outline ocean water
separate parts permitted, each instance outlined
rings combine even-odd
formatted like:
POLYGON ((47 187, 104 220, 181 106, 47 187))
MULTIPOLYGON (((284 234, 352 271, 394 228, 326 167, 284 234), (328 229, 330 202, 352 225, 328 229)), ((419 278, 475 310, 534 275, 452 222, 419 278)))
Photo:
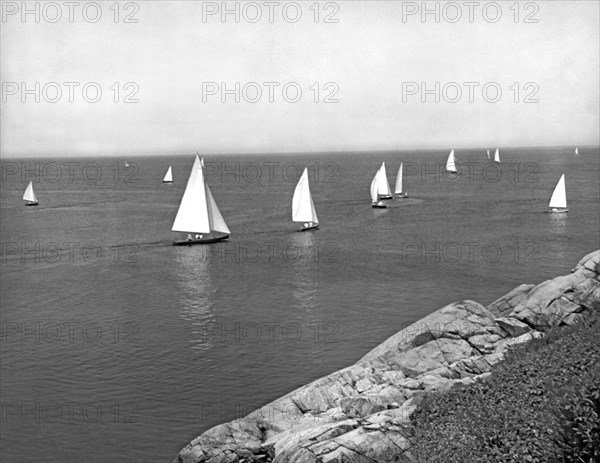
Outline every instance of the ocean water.
POLYGON ((598 148, 580 147, 578 157, 571 148, 501 149, 501 165, 489 163, 484 150, 456 150, 462 174, 453 178, 441 173, 448 153, 441 150, 268 156, 206 156, 207 181, 232 234, 228 242, 209 246, 175 247, 170 243, 181 236, 170 231, 194 156, 160 157, 3 160, 0 204, 2 317, 0 393, 2 398, 1 461, 105 462, 118 460, 167 462, 194 437, 216 424, 236 418, 300 386, 354 362, 395 332, 446 304, 465 298, 488 304, 521 283, 535 283, 568 272, 582 256, 599 247, 600 159, 598 148), (291 220, 291 194, 304 166, 308 166, 312 193, 322 228, 302 234, 291 220), (389 200, 385 211, 370 207, 369 184, 383 160, 392 188, 400 161, 404 161, 405 186, 410 198, 389 200), (546 214, 553 188, 563 172, 566 176, 569 214, 546 214), (31 179, 40 205, 25 208, 21 196, 31 179), (174 184, 160 182, 169 165, 173 166, 174 184))

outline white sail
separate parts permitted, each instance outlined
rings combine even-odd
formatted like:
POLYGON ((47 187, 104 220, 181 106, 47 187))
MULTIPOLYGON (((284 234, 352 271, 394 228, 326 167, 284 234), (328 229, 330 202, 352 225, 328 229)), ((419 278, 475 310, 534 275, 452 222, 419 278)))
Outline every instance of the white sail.
POLYGON ((34 192, 33 189, 32 181, 30 181, 28 186, 25 191, 23 196, 23 200, 36 203, 38 202, 34 192))
POLYGON ((179 209, 172 227, 172 231, 192 233, 210 233, 210 226, 205 185, 202 167, 198 156, 196 156, 179 209))
POLYGON ((494 155, 494 161, 500 163, 499 149, 497 148, 494 155))
POLYGON ((378 183, 378 194, 383 197, 391 195, 391 190, 388 182, 386 170, 385 166, 385 162, 383 162, 379 170, 380 176, 378 183))
POLYGON ((555 188, 549 203, 549 208, 566 208, 567 206, 565 178, 564 173, 559 180, 555 188))
POLYGON ((164 183, 168 183, 173 181, 172 172, 172 168, 170 165, 163 180, 164 183))
POLYGON ((206 183, 205 185, 207 198, 209 221, 211 230, 227 234, 230 234, 230 231, 225 222, 215 202, 210 189, 206 183))
POLYGON ((490 153, 488 148, 487 153, 487 158, 490 159, 490 153))
POLYGON ((446 170, 449 172, 455 173, 457 172, 455 164, 455 159, 454 150, 452 149, 449 155, 446 165, 446 170))
POLYGON ((373 179, 370 186, 370 190, 371 198, 373 202, 374 203, 378 201, 378 194, 379 184, 380 174, 380 170, 378 170, 373 178, 373 179))
POLYGON ((402 185, 403 163, 401 163, 399 169, 396 181, 395 190, 395 194, 399 194, 403 192, 402 187, 402 185))
POLYGON ((580 154, 578 153, 578 149, 576 146, 575 151, 575 155, 576 155, 580 154))
POLYGON ((318 220, 311 194, 309 185, 308 172, 307 168, 305 168, 302 175, 295 188, 292 200, 292 220, 295 222, 310 222, 317 224, 318 220))

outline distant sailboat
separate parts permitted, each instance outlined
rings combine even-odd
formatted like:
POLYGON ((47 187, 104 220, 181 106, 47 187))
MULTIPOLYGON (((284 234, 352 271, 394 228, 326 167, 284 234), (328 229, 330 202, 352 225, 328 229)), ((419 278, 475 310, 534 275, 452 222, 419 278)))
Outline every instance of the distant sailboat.
POLYGON ((395 186, 395 194, 400 198, 404 198, 409 196, 406 192, 403 192, 403 163, 401 162, 398 172, 398 173, 395 186))
POLYGON ((172 231, 188 233, 186 241, 178 241, 172 244, 177 245, 206 244, 228 239, 230 232, 215 202, 209 187, 205 182, 202 164, 201 160, 196 156, 181 203, 172 227, 172 231), (213 231, 221 234, 213 236, 213 231), (206 238, 204 234, 212 235, 206 238))
POLYGON ((455 164, 455 160, 454 149, 452 149, 449 155, 446 165, 446 170, 449 172, 453 173, 457 173, 456 165, 455 164))
POLYGON ((379 170, 380 174, 380 179, 378 183, 378 191, 379 199, 391 199, 393 198, 390 187, 388 182, 385 164, 383 161, 379 170))
POLYGON ((172 183, 173 181, 172 172, 172 168, 170 165, 163 180, 163 183, 172 183))
POLYGON ((494 161, 500 163, 499 149, 497 147, 494 155, 494 161))
POLYGON ((550 200, 549 207, 552 208, 551 212, 557 213, 561 213, 568 212, 567 205, 566 193, 565 178, 564 173, 559 180, 555 188, 550 200))
POLYGON ((300 231, 305 231, 313 229, 317 229, 319 225, 317 216, 310 191, 308 173, 307 167, 305 169, 295 188, 292 200, 292 221, 299 223, 303 223, 303 227, 300 231))
POLYGON ((38 201, 33 190, 33 188, 32 181, 30 181, 28 186, 25 191, 23 196, 23 200, 27 201, 25 205, 28 206, 34 206, 38 205, 38 201))
POLYGON ((124 167, 127 168, 130 166, 128 162, 125 162, 124 167))
POLYGON ((487 153, 487 158, 490 159, 490 152, 488 148, 487 153))
MULTIPOLYGON (((372 207, 377 208, 385 208, 387 207, 383 202, 379 200, 379 196, 380 184, 382 180, 381 167, 376 173, 371 183, 370 187, 370 191, 372 202, 372 207)), ((384 180, 387 182, 387 179, 384 180)))
POLYGON ((579 154, 578 149, 576 146, 575 151, 575 155, 578 155, 579 154))

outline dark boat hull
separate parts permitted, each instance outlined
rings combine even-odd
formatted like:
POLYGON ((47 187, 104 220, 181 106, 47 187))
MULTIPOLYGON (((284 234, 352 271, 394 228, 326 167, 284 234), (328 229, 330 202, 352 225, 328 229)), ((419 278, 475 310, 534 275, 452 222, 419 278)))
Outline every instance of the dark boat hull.
POLYGON ((388 207, 384 204, 379 204, 375 203, 377 204, 372 204, 372 207, 375 208, 379 208, 384 209, 382 208, 386 208, 388 207))
POLYGON ((393 196, 389 195, 385 195, 387 196, 380 196, 379 199, 382 200, 386 200, 393 199, 393 196))
POLYGON ((223 235, 225 236, 205 238, 199 239, 185 240, 173 242, 173 245, 178 246, 188 246, 202 244, 210 244, 226 240, 229 238, 229 235, 223 235))
POLYGON ((29 206, 36 206, 38 205, 37 201, 36 203, 27 203, 24 205, 29 206))
POLYGON ((305 227, 297 231, 303 232, 307 231, 316 230, 320 227, 319 226, 317 223, 316 225, 308 226, 310 227, 305 227))

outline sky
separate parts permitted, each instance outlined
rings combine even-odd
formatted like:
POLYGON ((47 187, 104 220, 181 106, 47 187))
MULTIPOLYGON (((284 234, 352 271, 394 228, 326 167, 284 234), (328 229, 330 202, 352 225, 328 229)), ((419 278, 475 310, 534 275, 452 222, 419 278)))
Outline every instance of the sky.
POLYGON ((62 2, 3 2, 0 37, 2 96, 0 120, 0 156, 81 156, 210 153, 266 153, 572 145, 596 145, 600 144, 599 1, 475 2, 474 7, 465 2, 339 1, 213 2, 190 1, 82 2, 72 8, 62 2), (234 13, 221 16, 223 5, 234 13))

